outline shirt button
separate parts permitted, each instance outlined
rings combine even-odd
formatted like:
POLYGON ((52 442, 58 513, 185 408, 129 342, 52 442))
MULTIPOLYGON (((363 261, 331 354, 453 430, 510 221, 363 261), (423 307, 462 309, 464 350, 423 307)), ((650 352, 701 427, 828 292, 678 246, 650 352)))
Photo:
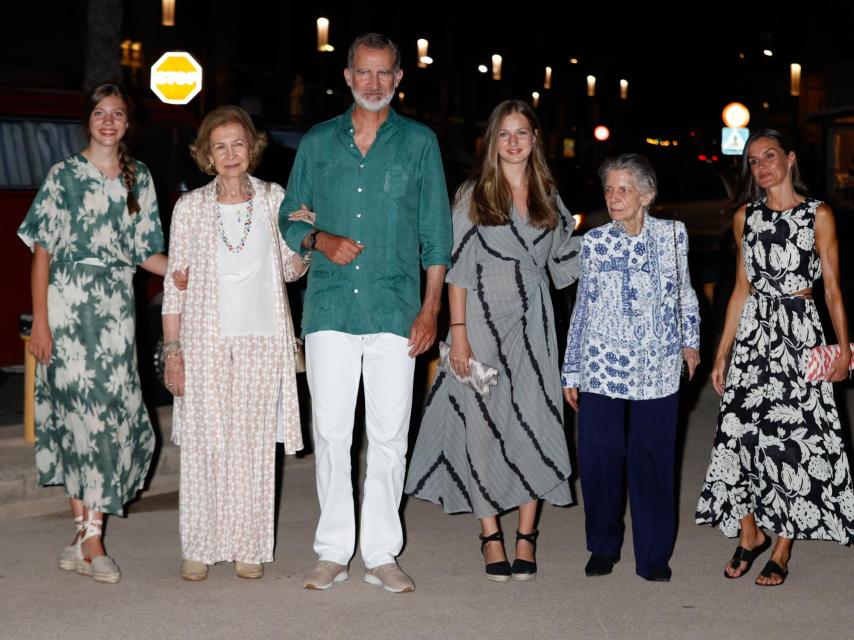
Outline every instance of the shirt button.
POLYGON ((353 290, 354 294, 358 294, 359 290, 357 289, 355 289, 353 290))
POLYGON ((358 266, 357 264, 355 267, 356 270, 359 270, 360 268, 359 264, 358 266))
POLYGON ((357 192, 361 193, 362 192, 362 188, 360 186, 358 189, 357 187, 357 192))
POLYGON ((361 217, 362 214, 358 213, 360 214, 356 214, 357 219, 358 218, 362 218, 361 217))
POLYGON ((364 164, 360 164, 359 167, 360 169, 364 168, 364 164))

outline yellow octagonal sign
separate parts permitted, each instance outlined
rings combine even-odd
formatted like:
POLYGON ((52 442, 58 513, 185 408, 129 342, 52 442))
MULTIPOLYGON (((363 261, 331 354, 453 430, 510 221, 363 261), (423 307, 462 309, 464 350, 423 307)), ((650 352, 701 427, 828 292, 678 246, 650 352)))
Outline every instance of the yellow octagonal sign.
POLYGON ((150 89, 164 103, 181 105, 189 103, 202 89, 202 68, 190 54, 185 52, 165 52, 151 68, 150 89))

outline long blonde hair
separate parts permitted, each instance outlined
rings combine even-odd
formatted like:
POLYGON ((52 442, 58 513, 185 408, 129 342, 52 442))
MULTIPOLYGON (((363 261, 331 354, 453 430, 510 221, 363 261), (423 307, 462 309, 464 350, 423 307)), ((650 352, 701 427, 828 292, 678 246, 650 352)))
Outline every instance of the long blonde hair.
POLYGON ((526 169, 528 184, 528 222, 533 228, 554 229, 559 221, 556 200, 556 183, 546 162, 539 122, 534 111, 527 103, 517 100, 508 100, 497 105, 490 115, 484 137, 484 147, 481 161, 474 171, 472 177, 473 187, 469 215, 474 224, 486 226, 501 226, 509 223, 512 200, 511 189, 504 176, 499 164, 498 148, 501 123, 508 114, 519 113, 527 119, 534 135, 532 152, 529 157, 526 169))

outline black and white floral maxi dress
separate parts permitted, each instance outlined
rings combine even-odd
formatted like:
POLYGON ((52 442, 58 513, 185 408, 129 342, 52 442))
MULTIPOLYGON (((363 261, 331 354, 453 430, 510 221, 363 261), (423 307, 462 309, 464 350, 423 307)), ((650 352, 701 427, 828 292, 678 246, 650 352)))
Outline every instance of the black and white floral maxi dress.
POLYGON ((725 534, 734 538, 739 532, 739 519, 753 512, 758 525, 787 538, 834 540, 846 545, 854 541, 854 492, 831 382, 807 383, 804 376, 810 348, 825 342, 814 301, 790 295, 811 286, 821 275, 820 259, 815 249, 815 213, 821 202, 809 198, 792 209, 781 212, 769 209, 764 200, 748 204, 742 246, 744 265, 753 290, 745 302, 731 356, 710 463, 697 507, 696 519, 699 524, 718 525, 725 534))

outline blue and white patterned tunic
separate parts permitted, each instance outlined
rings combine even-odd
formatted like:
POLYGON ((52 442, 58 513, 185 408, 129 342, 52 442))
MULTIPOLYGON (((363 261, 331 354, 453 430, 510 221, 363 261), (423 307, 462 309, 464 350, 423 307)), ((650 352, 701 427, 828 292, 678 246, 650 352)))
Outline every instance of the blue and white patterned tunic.
POLYGON ((699 312, 696 294, 691 286, 687 260, 688 242, 685 226, 682 222, 658 219, 645 214, 642 230, 635 236, 627 235, 622 224, 613 221, 590 231, 583 237, 578 291, 570 325, 562 372, 562 386, 616 398, 641 400, 665 397, 678 391, 683 346, 699 349, 699 312), (677 318, 677 306, 681 297, 682 332, 680 336, 677 318), (681 296, 677 293, 677 283, 681 281, 681 296))

